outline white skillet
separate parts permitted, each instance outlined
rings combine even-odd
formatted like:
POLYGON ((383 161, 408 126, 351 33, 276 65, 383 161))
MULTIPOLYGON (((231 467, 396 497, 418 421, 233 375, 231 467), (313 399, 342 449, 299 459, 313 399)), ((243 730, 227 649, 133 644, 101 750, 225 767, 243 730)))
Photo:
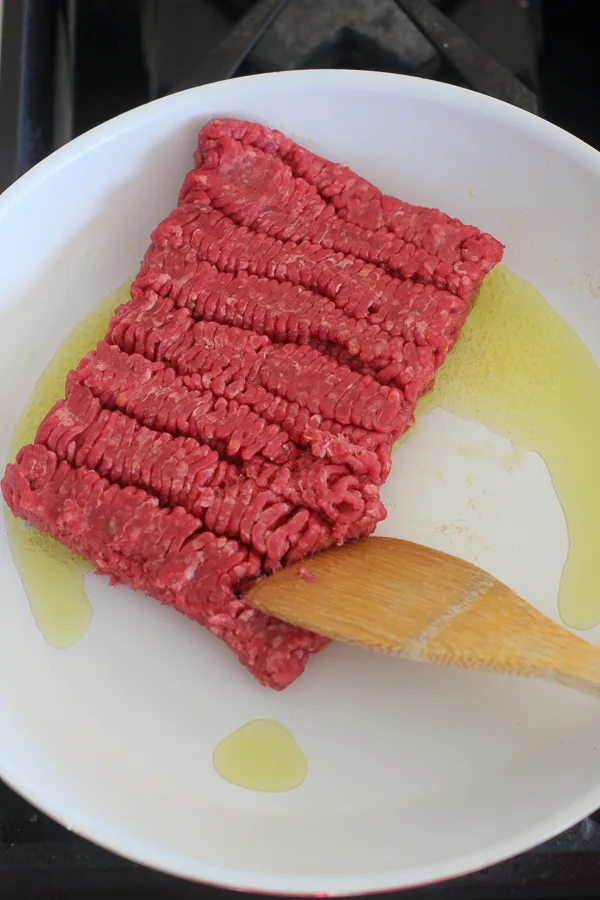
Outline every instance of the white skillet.
MULTIPOLYGON (((348 894, 405 887, 455 876, 518 853, 558 833, 600 805, 600 714, 597 702, 552 686, 422 667, 335 645, 314 660, 301 680, 281 695, 259 688, 219 642, 190 622, 145 597, 88 576, 95 617, 85 637, 69 651, 52 650, 37 631, 0 525, 0 776, 64 824, 118 853, 171 873, 235 888, 267 892, 348 894), (219 739, 252 718, 275 717, 290 729, 308 758, 308 777, 300 790, 278 795, 245 792, 219 779, 210 761, 219 739)), ((215 114, 248 117, 282 129, 313 150, 352 166, 386 191, 418 204, 433 205, 489 231, 507 244, 506 264, 538 287, 600 357, 599 242, 600 154, 550 124, 487 97, 430 81, 364 72, 305 71, 234 80, 174 95, 110 121, 58 151, 0 197, 0 451, 4 460, 12 427, 45 364, 79 318, 135 271, 154 225, 173 207, 201 125, 215 114)), ((543 463, 531 456, 514 476, 480 460, 489 500, 461 533, 438 527, 466 515, 469 487, 456 444, 481 438, 481 430, 442 413, 431 416, 418 436, 400 449, 384 495, 391 512, 380 532, 431 544, 476 561, 555 618, 557 585, 567 539, 562 514, 543 463), (444 491, 435 476, 442 468, 449 472, 444 491)))

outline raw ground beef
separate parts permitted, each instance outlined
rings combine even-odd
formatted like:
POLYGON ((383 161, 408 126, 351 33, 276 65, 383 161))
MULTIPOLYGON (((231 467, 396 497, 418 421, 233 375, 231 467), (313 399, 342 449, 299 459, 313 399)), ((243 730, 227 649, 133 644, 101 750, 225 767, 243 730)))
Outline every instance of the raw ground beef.
POLYGON ((243 599, 245 590, 261 575, 333 544, 368 536, 386 515, 378 492, 390 469, 392 443, 413 424, 416 403, 453 346, 485 274, 501 259, 503 248, 494 238, 437 210, 417 207, 387 196, 347 168, 314 155, 280 133, 254 123, 227 119, 211 121, 200 133, 194 168, 184 180, 177 207, 156 229, 127 303, 117 309, 104 340, 68 375, 65 395, 42 421, 34 443, 23 448, 2 481, 3 496, 13 512, 93 562, 97 570, 177 608, 224 640, 262 684, 282 690, 301 674, 310 655, 323 647, 326 640, 251 609, 243 599))

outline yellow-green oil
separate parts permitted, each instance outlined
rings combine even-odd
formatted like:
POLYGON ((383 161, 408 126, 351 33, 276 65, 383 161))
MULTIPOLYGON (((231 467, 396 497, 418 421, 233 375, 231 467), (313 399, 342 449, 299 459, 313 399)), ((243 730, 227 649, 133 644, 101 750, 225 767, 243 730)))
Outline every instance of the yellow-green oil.
POLYGON ((600 443, 600 370, 591 354, 573 329, 553 310, 536 289, 501 265, 488 274, 455 348, 439 372, 434 389, 419 404, 418 416, 440 406, 466 419, 480 423, 512 441, 516 461, 528 451, 536 451, 545 461, 565 517, 570 541, 559 589, 559 612, 566 625, 583 630, 600 623, 600 555, 598 551, 597 525, 600 506, 600 479, 597 472, 600 443))
MULTIPOLYGON (((484 426, 512 441, 515 461, 530 450, 539 453, 546 463, 566 518, 570 546, 560 585, 559 603, 562 619, 573 628, 588 628, 600 622, 600 561, 596 562, 596 512, 600 507, 600 485, 596 463, 600 438, 600 370, 580 338, 532 286, 499 265, 486 279, 456 347, 438 374, 434 390, 420 401, 418 417, 439 406, 484 426)), ((40 632, 52 647, 71 647, 83 634, 91 621, 92 609, 84 589, 84 576, 90 566, 56 542, 5 512, 11 550, 40 632)), ((273 719, 252 720, 223 740, 215 750, 213 760, 216 771, 226 780, 245 789, 273 792, 288 791, 300 786, 306 775, 306 759, 289 731, 273 719)), ((17 424, 12 438, 11 459, 21 446, 32 441, 42 417, 63 394, 66 374, 102 337, 115 307, 128 300, 129 282, 105 299, 73 332, 61 346, 39 380, 17 424)))
MULTIPOLYGON (((585 630, 600 622, 600 573, 595 544, 596 510, 600 508, 600 481, 596 473, 597 449, 600 445, 600 370, 580 338, 531 285, 516 276, 503 266, 496 267, 485 280, 458 343, 437 376, 435 388, 419 404, 418 417, 436 407, 443 407, 462 417, 482 424, 513 442, 513 462, 529 450, 538 452, 546 463, 566 519, 570 546, 561 581, 559 596, 560 614, 567 625, 585 630)), ((11 549, 39 628, 52 646, 70 646, 85 630, 91 618, 91 608, 82 584, 87 565, 56 542, 7 514, 7 527, 11 549)), ((102 337, 115 306, 128 300, 129 281, 100 304, 67 338, 42 375, 14 431, 10 456, 32 439, 44 414, 63 393, 66 374, 102 337)))
MULTIPOLYGON (((38 531, 16 517, 5 507, 6 528, 11 552, 38 627, 48 644, 56 648, 67 648, 76 643, 88 628, 92 617, 92 608, 84 589, 84 574, 92 569, 90 565, 49 536, 38 531)), ((82 321, 76 327, 59 348, 39 379, 17 423, 11 439, 10 454, 11 462, 22 446, 33 441, 38 427, 44 415, 64 394, 66 376, 104 335, 115 307, 128 300, 130 281, 109 296, 82 321)))
MULTIPOLYGON (((78 642, 91 622, 92 608, 84 589, 84 575, 92 569, 89 564, 46 534, 37 531, 16 517, 5 507, 5 517, 10 548, 38 627, 48 644, 56 648, 66 648, 78 642)), ((214 752, 214 767, 223 778, 239 786, 257 791, 278 792, 290 791, 302 783, 306 775, 306 759, 289 731, 277 721, 260 719, 249 722, 221 742, 214 752)), ((130 281, 107 297, 79 324, 59 348, 42 374, 15 427, 10 448, 11 461, 22 446, 33 441, 39 424, 46 413, 64 394, 66 376, 104 335, 115 307, 128 301, 130 281)))
POLYGON ((232 784, 250 790, 266 792, 286 792, 299 787, 305 779, 307 768, 305 756, 289 731, 279 722, 269 719, 256 719, 247 723, 222 740, 215 749, 213 756, 214 768, 220 776, 232 784))

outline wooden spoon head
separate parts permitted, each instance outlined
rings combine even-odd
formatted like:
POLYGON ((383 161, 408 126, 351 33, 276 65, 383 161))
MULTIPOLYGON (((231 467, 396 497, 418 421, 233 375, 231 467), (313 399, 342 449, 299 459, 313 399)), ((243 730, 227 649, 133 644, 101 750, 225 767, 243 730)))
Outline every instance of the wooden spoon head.
POLYGON ((404 652, 434 622, 473 595, 489 589, 493 581, 491 577, 458 559, 410 542, 384 538, 371 538, 362 542, 350 543, 324 551, 309 559, 286 567, 253 587, 248 598, 251 604, 282 619, 337 640, 360 644, 385 652, 404 652))
POLYGON ((247 598, 252 605, 283 620, 331 638, 420 661, 534 677, 571 683, 574 678, 600 684, 600 651, 542 615, 495 578, 471 564, 428 547, 396 539, 377 537, 327 550, 303 562, 293 564, 255 585, 247 598))

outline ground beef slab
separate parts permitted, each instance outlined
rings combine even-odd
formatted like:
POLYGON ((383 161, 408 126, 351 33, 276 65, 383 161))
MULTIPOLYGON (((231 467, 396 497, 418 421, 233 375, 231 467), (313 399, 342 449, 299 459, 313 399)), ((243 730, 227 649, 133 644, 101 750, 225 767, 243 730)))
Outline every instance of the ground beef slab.
POLYGON ((68 374, 64 396, 43 419, 35 438, 6 469, 1 491, 11 511, 94 563, 97 571, 176 608, 223 640, 261 684, 279 690, 291 685, 326 640, 255 611, 243 599, 248 588, 264 574, 336 543, 368 537, 386 514, 378 493, 390 470, 392 443, 412 425, 416 405, 455 342, 485 275, 502 257, 503 247, 492 237, 437 210, 414 206, 388 196, 346 167, 318 157, 279 132, 251 122, 216 118, 200 131, 194 167, 183 183, 177 207, 156 229, 127 303, 116 310, 103 341, 68 374))

